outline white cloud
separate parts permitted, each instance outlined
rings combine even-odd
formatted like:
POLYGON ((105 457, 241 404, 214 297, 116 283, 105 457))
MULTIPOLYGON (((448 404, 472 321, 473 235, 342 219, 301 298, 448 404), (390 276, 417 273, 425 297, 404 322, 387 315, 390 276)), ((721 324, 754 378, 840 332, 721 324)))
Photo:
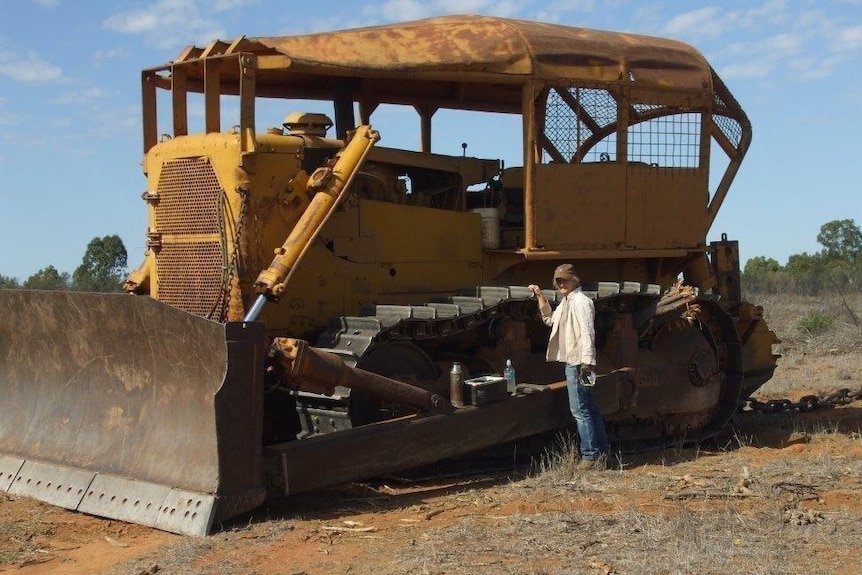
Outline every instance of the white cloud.
POLYGON ((832 75, 841 63, 841 59, 832 57, 823 58, 815 57, 809 57, 805 58, 799 58, 788 62, 788 66, 791 71, 798 79, 811 80, 827 77, 832 75))
POLYGON ((674 17, 664 26, 663 33, 677 37, 701 37, 716 38, 722 35, 730 25, 737 21, 737 14, 733 12, 723 12, 719 7, 710 6, 681 14, 674 17))
POLYGON ((63 78, 62 69, 49 63, 33 52, 28 53, 25 58, 21 58, 17 54, 0 52, 0 75, 6 75, 17 81, 28 83, 38 83, 51 82, 63 78))
POLYGON ((68 116, 64 116, 60 117, 57 117, 48 121, 53 128, 64 129, 70 128, 76 125, 76 121, 68 116))
POLYGON ((759 31, 764 29, 767 25, 776 26, 788 20, 787 0, 768 0, 761 5, 744 10, 728 10, 723 6, 708 6, 680 14, 670 19, 660 30, 661 34, 679 38, 687 38, 699 44, 744 30, 755 29, 759 31))
POLYGON ((839 25, 839 19, 829 16, 821 11, 813 10, 800 13, 793 23, 793 27, 806 33, 809 33, 818 31, 822 33, 827 31, 839 25))
POLYGON ((768 37, 745 42, 739 42, 727 46, 724 52, 734 58, 738 58, 738 61, 720 66, 720 75, 727 79, 733 78, 740 79, 763 78, 776 71, 784 61, 788 63, 795 60, 801 61, 799 55, 804 53, 804 39, 795 34, 782 33, 768 37))
POLYGON ((433 12, 449 14, 491 14, 501 16, 515 14, 519 8, 517 2, 507 1, 483 0, 435 0, 428 2, 433 12))
POLYGON ((244 6, 257 4, 259 0, 216 0, 213 6, 213 9, 218 12, 226 11, 235 8, 244 6))
POLYGON ((768 0, 764 5, 746 10, 742 13, 741 20, 742 25, 748 27, 762 27, 764 23, 777 24, 786 20, 787 16, 786 12, 787 4, 787 0, 768 0))
POLYGON ((388 0, 379 8, 379 12, 388 20, 397 21, 405 21, 419 19, 427 17, 432 13, 429 3, 416 0, 388 0))
POLYGON ((16 116, 12 114, 0 114, 0 126, 12 126, 20 124, 20 119, 16 116))
POLYGON ((84 104, 89 103, 95 100, 107 97, 108 93, 98 87, 93 87, 86 90, 74 91, 68 91, 50 100, 50 103, 57 104, 84 104))
POLYGON ((777 58, 798 53, 802 50, 803 39, 799 35, 793 34, 786 33, 776 35, 766 39, 763 43, 761 49, 768 54, 772 54, 777 58))
MULTIPOLYGON (((862 54, 862 25, 847 26, 842 24, 843 15, 834 11, 806 10, 791 14, 788 7, 797 7, 784 0, 770 0, 761 6, 739 13, 736 19, 738 24, 737 37, 746 38, 713 51, 720 57, 712 59, 725 62, 717 67, 724 78, 764 78, 772 74, 784 76, 792 80, 811 80, 824 78, 835 74, 843 63, 856 59, 862 54)), ((733 14, 722 16, 726 21, 732 18, 733 14)))
POLYGON ((122 58, 128 55, 128 50, 120 48, 114 48, 116 49, 104 50, 98 50, 94 52, 92 57, 95 63, 100 64, 113 59, 122 58))
POLYGON ((719 67, 719 74, 724 80, 737 79, 749 79, 764 78, 773 72, 775 66, 774 62, 765 62, 759 59, 741 61, 719 67))
POLYGON ((830 36, 831 40, 830 48, 834 51, 839 53, 858 52, 862 47, 862 25, 841 29, 836 31, 830 36))
POLYGON ((596 7, 596 0, 557 0, 549 5, 544 7, 544 11, 551 12, 561 11, 566 12, 593 12, 596 7))
MULTIPOLYGON (((204 16, 198 8, 195 0, 158 0, 147 7, 114 14, 103 22, 103 27, 116 32, 128 34, 143 35, 149 44, 159 48, 173 48, 186 45, 191 42, 206 44, 213 39, 223 37, 226 33, 217 20, 204 16)), ((229 4, 234 5, 243 0, 225 0, 229 4)))
POLYGON ((137 135, 140 127, 141 117, 140 111, 137 106, 127 106, 119 108, 103 108, 96 112, 89 127, 87 133, 100 138, 109 138, 116 137, 118 134, 137 135))
POLYGON ((131 12, 116 14, 106 19, 104 23, 105 28, 123 33, 137 34, 154 31, 159 25, 160 19, 158 15, 146 10, 137 10, 131 12))
POLYGON ((367 14, 372 12, 381 14, 385 20, 394 22, 416 20, 446 14, 484 14, 505 17, 517 16, 521 11, 522 3, 514 0, 387 0, 380 7, 366 8, 367 14))

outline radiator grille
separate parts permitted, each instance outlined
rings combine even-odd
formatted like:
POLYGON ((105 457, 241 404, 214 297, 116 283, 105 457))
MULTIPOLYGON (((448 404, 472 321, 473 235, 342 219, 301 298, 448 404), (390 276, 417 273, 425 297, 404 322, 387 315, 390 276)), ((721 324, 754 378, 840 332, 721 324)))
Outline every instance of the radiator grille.
POLYGON ((223 258, 221 247, 215 242, 192 242, 183 244, 166 244, 158 254, 157 263, 159 282, 159 299, 195 315, 212 319, 220 319, 224 308, 223 279, 221 273, 223 258))
POLYGON ((222 200, 223 192, 211 163, 206 158, 186 158, 166 162, 162 169, 157 189, 159 200, 155 208, 155 225, 162 238, 162 244, 156 255, 159 300, 198 316, 216 320, 223 320, 227 301, 225 288, 228 279, 222 274, 227 266, 225 249, 222 200))
POLYGON ((163 166, 158 186, 159 201, 156 211, 156 226, 161 234, 218 234, 222 231, 219 202, 222 191, 216 174, 207 158, 186 158, 168 162, 163 166))

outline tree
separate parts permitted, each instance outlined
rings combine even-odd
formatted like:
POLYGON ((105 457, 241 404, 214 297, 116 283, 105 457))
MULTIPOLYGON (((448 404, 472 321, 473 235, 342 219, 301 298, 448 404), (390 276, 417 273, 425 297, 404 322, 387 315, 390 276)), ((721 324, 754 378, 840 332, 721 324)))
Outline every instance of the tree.
POLYGON ((93 238, 88 245, 81 265, 73 272, 73 289, 78 291, 99 292, 114 292, 121 291, 122 283, 124 279, 127 262, 127 251, 120 237, 116 235, 93 238))
POLYGON ((804 253, 791 255, 788 259, 785 269, 792 279, 796 291, 802 293, 815 294, 829 284, 823 259, 820 254, 810 254, 803 252, 804 253))
POLYGON ((834 220, 822 225, 816 240, 825 247, 821 253, 825 266, 831 273, 832 280, 838 285, 842 283, 855 284, 857 273, 857 261, 862 251, 862 232, 852 218, 842 220, 834 220))
POLYGON ((744 291, 773 293, 779 291, 783 280, 782 276, 783 269, 779 263, 774 259, 763 256, 757 256, 747 260, 742 273, 742 283, 744 291))
POLYGON ((770 273, 780 272, 782 268, 777 260, 763 256, 757 256, 747 260, 743 272, 744 275, 749 276, 764 276, 770 273))
POLYGON ((824 247, 823 256, 828 259, 837 259, 854 262, 862 250, 862 231, 855 223, 853 219, 845 219, 843 220, 834 220, 822 225, 816 240, 824 247))
POLYGON ((13 277, 0 274, 0 289, 12 289, 20 287, 19 283, 17 279, 13 277))
POLYGON ((24 282, 23 287, 27 289, 48 290, 69 290, 69 273, 60 273, 52 264, 46 268, 41 269, 30 277, 24 282))
POLYGON ((821 273, 823 265, 822 259, 816 254, 811 255, 805 252, 789 256, 785 269, 793 276, 801 276, 809 274, 814 274, 821 273))

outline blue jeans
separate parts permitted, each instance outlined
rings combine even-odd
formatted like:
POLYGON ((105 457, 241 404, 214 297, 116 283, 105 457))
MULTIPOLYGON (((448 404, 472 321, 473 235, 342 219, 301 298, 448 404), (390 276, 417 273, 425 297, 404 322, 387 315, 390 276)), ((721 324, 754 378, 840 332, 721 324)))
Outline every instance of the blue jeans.
POLYGON ((575 418, 580 442, 580 452, 583 459, 595 460, 602 454, 610 454, 610 447, 607 437, 604 421, 596 403, 592 388, 584 386, 580 380, 580 365, 566 364, 565 371, 571 415, 575 418))

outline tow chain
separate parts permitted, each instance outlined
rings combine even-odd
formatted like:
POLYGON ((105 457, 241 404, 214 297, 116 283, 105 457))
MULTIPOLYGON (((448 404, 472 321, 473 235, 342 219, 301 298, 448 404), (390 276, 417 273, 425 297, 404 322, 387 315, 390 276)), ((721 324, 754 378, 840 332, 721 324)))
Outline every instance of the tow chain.
POLYGON ((740 405, 740 411, 770 414, 786 412, 811 412, 824 409, 828 409, 862 400, 862 387, 854 392, 846 387, 838 390, 817 395, 805 395, 795 402, 785 398, 762 401, 750 397, 740 405))

